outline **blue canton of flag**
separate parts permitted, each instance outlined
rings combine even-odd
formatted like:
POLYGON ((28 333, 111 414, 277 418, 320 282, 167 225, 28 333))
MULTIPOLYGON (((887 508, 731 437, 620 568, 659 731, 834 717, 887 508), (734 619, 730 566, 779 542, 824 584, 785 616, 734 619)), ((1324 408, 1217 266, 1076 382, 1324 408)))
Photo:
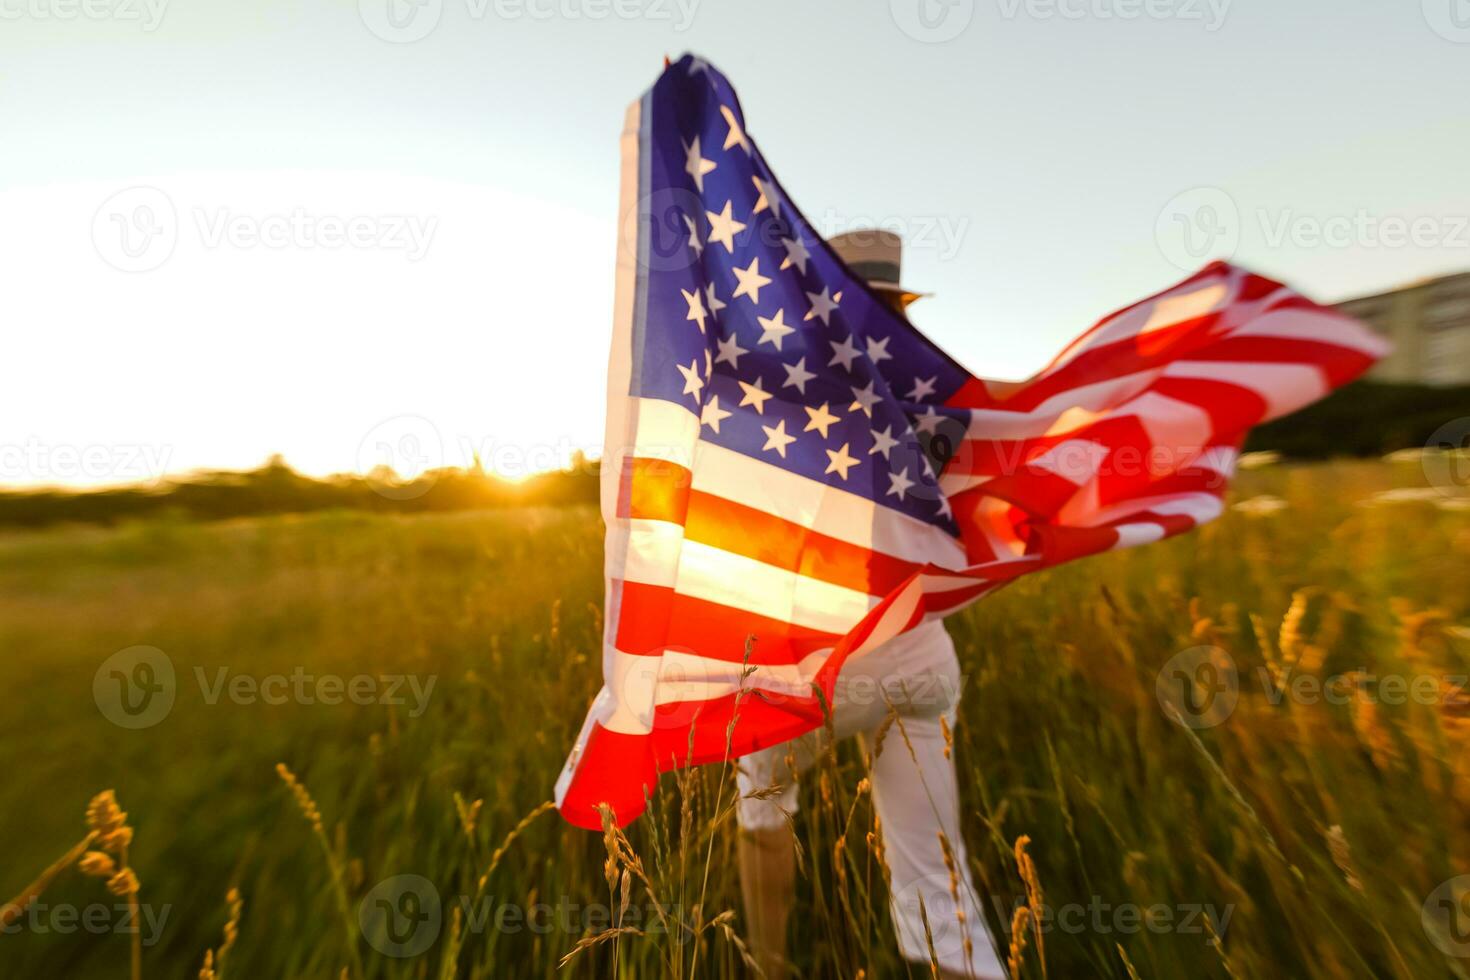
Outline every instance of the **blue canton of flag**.
POLYGON ((644 334, 634 338, 633 395, 674 401, 699 413, 701 439, 856 494, 957 533, 929 455, 946 414, 942 403, 970 376, 890 309, 836 257, 784 193, 745 127, 738 99, 725 77, 701 59, 686 55, 665 74, 644 100, 651 121, 639 221, 647 222, 640 288, 644 334))

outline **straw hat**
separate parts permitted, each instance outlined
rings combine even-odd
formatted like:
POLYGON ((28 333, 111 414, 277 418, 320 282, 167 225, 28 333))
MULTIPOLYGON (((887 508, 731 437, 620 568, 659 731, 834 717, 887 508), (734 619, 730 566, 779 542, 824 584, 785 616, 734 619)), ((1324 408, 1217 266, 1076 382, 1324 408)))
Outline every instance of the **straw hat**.
POLYGON ((828 242, 832 249, 855 274, 866 280, 869 287, 896 300, 901 309, 925 294, 911 291, 900 285, 902 239, 895 233, 881 229, 857 229, 832 237, 828 242))

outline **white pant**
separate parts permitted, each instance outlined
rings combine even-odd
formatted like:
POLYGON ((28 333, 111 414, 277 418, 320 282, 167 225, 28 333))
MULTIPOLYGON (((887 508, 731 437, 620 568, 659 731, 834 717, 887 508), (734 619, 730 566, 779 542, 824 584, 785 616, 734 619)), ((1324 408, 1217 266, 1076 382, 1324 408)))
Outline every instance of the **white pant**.
MULTIPOLYGON (((900 716, 886 734, 871 773, 873 801, 881 822, 884 854, 891 880, 891 909, 903 956, 926 964, 930 959, 920 907, 921 898, 940 967, 957 975, 999 979, 1005 976, 987 933, 960 831, 956 773, 953 758, 946 758, 941 716, 952 723, 960 694, 960 674, 952 640, 939 621, 923 624, 864 656, 847 661, 838 679, 832 701, 833 730, 838 739, 856 735, 867 738, 869 748, 892 703, 900 716), (941 830, 949 841, 959 874, 959 894, 965 916, 961 927, 938 835, 941 830), (967 962, 964 934, 968 933, 972 950, 967 962)), ((745 829, 777 829, 797 807, 797 773, 811 765, 825 747, 824 728, 787 743, 740 758, 738 821, 745 829), (747 799, 750 793, 780 784, 782 792, 766 799, 747 799), (787 763, 793 755, 796 773, 787 763)))

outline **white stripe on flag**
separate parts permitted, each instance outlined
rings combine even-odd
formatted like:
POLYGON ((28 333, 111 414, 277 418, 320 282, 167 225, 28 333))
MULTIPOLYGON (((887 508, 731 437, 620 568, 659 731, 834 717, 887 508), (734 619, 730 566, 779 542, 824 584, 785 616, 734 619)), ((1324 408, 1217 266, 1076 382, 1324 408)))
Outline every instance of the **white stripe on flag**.
POLYGON ((743 610, 782 622, 843 635, 882 598, 806 576, 704 544, 683 540, 672 562, 668 556, 669 540, 664 522, 630 521, 609 529, 610 541, 623 537, 628 543, 623 577, 629 582, 674 588, 675 593, 743 610))
POLYGON ((907 561, 963 567, 965 559, 962 547, 944 530, 863 497, 741 453, 697 439, 698 417, 684 407, 661 399, 639 398, 638 454, 667 459, 693 470, 692 488, 811 529, 823 535, 907 561), (672 449, 683 444, 690 449, 681 460, 672 449))
POLYGON ((1177 361, 1164 370, 1167 377, 1185 379, 1205 379, 1226 382, 1253 391, 1267 403, 1266 421, 1285 415, 1325 396, 1330 390, 1327 377, 1319 366, 1308 364, 1210 361, 1177 361))

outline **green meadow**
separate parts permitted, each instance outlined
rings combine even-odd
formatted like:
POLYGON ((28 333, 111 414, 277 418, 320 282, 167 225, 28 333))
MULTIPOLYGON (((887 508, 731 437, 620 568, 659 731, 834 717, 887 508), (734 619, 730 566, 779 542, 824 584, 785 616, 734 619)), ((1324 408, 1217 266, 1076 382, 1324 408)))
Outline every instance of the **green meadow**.
MULTIPOLYGON (((87 834, 84 812, 95 793, 113 788, 135 834, 126 858, 141 883, 137 915, 98 878, 64 868, 0 939, 0 974, 23 978, 128 978, 135 934, 144 977, 193 977, 223 941, 232 887, 241 896, 237 932, 215 973, 236 980, 273 978, 730 977, 745 975, 730 766, 665 776, 651 811, 618 840, 570 828, 542 807, 599 682, 602 531, 595 509, 575 506, 405 514, 345 510, 204 522, 157 516, 108 527, 79 525, 0 533, 0 768, 0 900, 18 893, 87 834), (173 703, 156 719, 130 699, 121 679, 168 687, 173 703), (276 765, 283 762, 320 813, 319 831, 276 765), (406 900, 401 882, 428 883, 406 900)), ((954 747, 963 782, 964 826, 991 933, 1027 978, 1467 977, 1470 947, 1470 837, 1470 508, 1425 488, 1424 468, 1412 460, 1268 466, 1240 474, 1225 517, 1189 536, 1033 576, 951 618, 966 680, 954 747), (1014 855, 1021 836, 1039 877, 1023 938, 1009 931, 1028 894, 1014 855)), ((801 977, 928 976, 898 959, 864 776, 864 746, 849 743, 802 782, 800 884, 791 950, 801 977)))

